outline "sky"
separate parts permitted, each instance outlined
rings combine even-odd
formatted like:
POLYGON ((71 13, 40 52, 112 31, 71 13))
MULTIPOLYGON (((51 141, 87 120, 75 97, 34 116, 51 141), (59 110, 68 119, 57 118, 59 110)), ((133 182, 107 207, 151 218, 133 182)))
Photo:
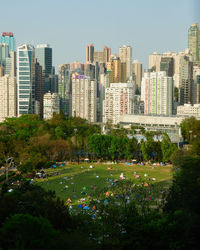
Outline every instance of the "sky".
POLYGON ((42 43, 50 44, 53 49, 53 65, 57 68, 59 64, 72 62, 76 60, 81 62, 85 62, 85 48, 87 44, 93 43, 96 51, 103 51, 104 46, 111 47, 112 54, 119 53, 119 48, 123 45, 130 45, 133 49, 133 60, 137 59, 144 64, 144 68, 148 68, 148 55, 156 51, 160 53, 167 51, 182 51, 188 47, 188 40, 187 36, 189 26, 193 23, 200 23, 200 0, 72 0, 0 0, 1 12, 1 19, 0 32, 13 32, 16 39, 16 45, 27 43, 35 46, 42 43))

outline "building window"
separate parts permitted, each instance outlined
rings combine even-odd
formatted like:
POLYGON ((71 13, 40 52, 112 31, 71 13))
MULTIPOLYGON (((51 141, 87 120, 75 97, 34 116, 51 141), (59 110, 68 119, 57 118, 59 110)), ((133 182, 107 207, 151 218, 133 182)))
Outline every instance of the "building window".
POLYGON ((26 75, 30 75, 30 71, 26 72, 20 72, 20 76, 26 75))
MULTIPOLYGON (((19 80, 30 80, 30 75, 29 77, 21 76, 20 75, 19 80)), ((20 73, 21 73, 21 72, 20 71, 20 73)), ((21 83, 21 82, 20 81, 20 83, 21 83)))

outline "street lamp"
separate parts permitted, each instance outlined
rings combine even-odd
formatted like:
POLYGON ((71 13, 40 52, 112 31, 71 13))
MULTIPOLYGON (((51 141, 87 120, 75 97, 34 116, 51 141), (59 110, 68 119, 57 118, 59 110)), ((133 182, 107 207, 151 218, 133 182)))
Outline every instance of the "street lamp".
POLYGON ((8 157, 6 160, 6 168, 5 166, 6 174, 6 181, 8 181, 8 172, 9 164, 10 162, 10 166, 13 160, 13 157, 8 157))

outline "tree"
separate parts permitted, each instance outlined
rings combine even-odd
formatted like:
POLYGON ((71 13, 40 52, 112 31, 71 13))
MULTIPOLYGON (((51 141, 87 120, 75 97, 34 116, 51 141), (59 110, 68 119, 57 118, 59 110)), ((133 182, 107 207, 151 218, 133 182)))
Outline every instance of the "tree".
POLYGON ((174 161, 174 170, 175 172, 172 185, 169 194, 167 198, 167 202, 165 207, 165 211, 172 212, 176 210, 184 210, 191 214, 192 213, 200 214, 200 202, 199 198, 200 194, 200 158, 196 156, 188 155, 180 155, 180 157, 174 161))
POLYGON ((48 220, 42 217, 34 217, 28 214, 16 214, 7 219, 0 230, 0 238, 1 246, 5 249, 57 249, 60 244, 57 239, 58 233, 52 226, 48 220))
POLYGON ((167 134, 163 134, 162 137, 161 147, 163 159, 164 162, 168 162, 169 161, 171 156, 177 149, 176 145, 172 143, 171 142, 171 141, 168 135, 167 134))
POLYGON ((196 138, 200 138, 200 121, 198 120, 194 117, 189 117, 191 118, 187 118, 181 122, 180 126, 181 128, 181 133, 184 140, 185 143, 186 141, 192 144, 193 139, 196 138))

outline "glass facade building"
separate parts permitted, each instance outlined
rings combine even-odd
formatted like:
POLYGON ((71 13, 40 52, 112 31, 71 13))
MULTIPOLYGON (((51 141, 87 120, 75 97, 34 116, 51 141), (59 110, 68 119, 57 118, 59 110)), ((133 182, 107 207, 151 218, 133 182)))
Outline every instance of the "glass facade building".
POLYGON ((33 75, 34 75, 34 63, 33 65, 34 59, 34 47, 31 45, 24 44, 24 45, 18 47, 17 54, 17 73, 18 93, 18 116, 22 114, 34 114, 35 98, 34 94, 35 90, 33 75))
POLYGON ((47 44, 40 44, 39 46, 38 44, 35 50, 35 56, 37 60, 42 67, 43 88, 43 92, 44 94, 48 92, 48 91, 53 92, 52 89, 52 76, 51 76, 53 72, 52 63, 52 48, 47 44))
POLYGON ((45 76, 50 76, 48 75, 52 74, 52 48, 50 48, 50 46, 46 44, 40 44, 39 46, 38 44, 35 50, 35 56, 40 65, 42 66, 43 72, 45 76))
POLYGON ((1 37, 0 35, 0 43, 3 43, 8 45, 9 49, 8 53, 10 54, 10 51, 15 51, 15 40, 12 32, 4 32, 3 32, 1 37))

